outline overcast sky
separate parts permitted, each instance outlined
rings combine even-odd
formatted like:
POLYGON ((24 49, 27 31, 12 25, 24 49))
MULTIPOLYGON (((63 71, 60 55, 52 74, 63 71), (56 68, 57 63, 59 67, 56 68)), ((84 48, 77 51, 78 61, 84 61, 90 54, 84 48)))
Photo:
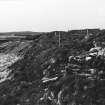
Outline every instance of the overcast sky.
POLYGON ((44 31, 63 30, 77 29, 84 28, 105 28, 105 0, 0 0, 0 32, 11 31, 44 31))

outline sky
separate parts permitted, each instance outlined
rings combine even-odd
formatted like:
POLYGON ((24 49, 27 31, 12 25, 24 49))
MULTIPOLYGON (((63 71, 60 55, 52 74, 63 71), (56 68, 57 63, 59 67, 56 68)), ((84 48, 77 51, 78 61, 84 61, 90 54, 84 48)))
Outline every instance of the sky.
POLYGON ((65 31, 73 29, 95 28, 105 28, 105 0, 0 0, 0 32, 22 31, 28 31, 45 32, 58 30, 65 31))

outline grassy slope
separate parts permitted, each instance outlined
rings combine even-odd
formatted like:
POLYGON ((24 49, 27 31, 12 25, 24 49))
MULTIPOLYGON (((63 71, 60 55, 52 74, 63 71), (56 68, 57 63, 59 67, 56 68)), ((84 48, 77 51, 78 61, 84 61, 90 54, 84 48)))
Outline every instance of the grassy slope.
MULTIPOLYGON (((56 32, 57 33, 55 36, 55 32, 48 33, 45 33, 33 39, 29 48, 26 52, 23 59, 22 59, 18 61, 13 65, 9 68, 13 70, 12 74, 14 74, 13 79, 12 81, 6 81, 0 85, 0 90, 1 88, 0 95, 0 105, 15 105, 19 104, 22 105, 51 105, 49 104, 56 105, 53 103, 49 103, 49 101, 47 101, 47 98, 43 103, 39 102, 39 99, 42 97, 45 92, 43 89, 47 86, 45 85, 43 85, 41 80, 43 77, 43 72, 48 66, 49 65, 51 66, 51 70, 50 68, 51 73, 50 77, 52 77, 60 74, 62 69, 64 69, 67 64, 67 60, 69 56, 74 55, 79 55, 87 51, 92 47, 93 47, 93 40, 97 39, 96 38, 96 34, 97 34, 101 31, 99 30, 90 30, 93 35, 86 39, 85 38, 86 34, 86 30, 82 32, 84 33, 79 33, 82 31, 77 31, 61 32, 61 45, 59 48, 58 37, 58 33, 60 32, 56 32), (50 64, 51 62, 51 58, 55 59, 56 63, 57 64, 52 65, 50 64), (55 70, 55 71, 52 70, 56 69, 55 70)), ((5 49, 8 49, 8 47, 6 46, 7 48, 5 49)), ((27 40, 26 43, 24 44, 27 44, 27 40)), ((22 41, 18 42, 21 43, 21 42, 22 41)), ((14 49, 15 48, 11 49, 14 50, 14 49)), ((23 50, 24 52, 24 47, 23 50)))

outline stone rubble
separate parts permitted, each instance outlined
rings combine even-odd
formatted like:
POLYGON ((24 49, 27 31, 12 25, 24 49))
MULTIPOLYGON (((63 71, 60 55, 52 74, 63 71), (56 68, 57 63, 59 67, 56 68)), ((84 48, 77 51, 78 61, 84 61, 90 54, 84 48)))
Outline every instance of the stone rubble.
POLYGON ((12 65, 14 63, 20 59, 22 59, 14 54, 0 54, 0 83, 5 81, 6 80, 11 79, 11 77, 8 77, 10 73, 12 70, 9 70, 8 67, 12 65))

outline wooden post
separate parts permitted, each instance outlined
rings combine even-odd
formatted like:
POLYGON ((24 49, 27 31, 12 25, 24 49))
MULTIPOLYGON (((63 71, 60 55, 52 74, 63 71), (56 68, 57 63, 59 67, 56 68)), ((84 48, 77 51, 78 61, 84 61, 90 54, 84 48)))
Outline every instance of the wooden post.
POLYGON ((56 33, 55 31, 55 35, 56 37, 56 33))
POLYGON ((59 48, 61 45, 61 36, 59 31, 59 48))
POLYGON ((87 30, 87 37, 89 35, 88 28, 87 30))

